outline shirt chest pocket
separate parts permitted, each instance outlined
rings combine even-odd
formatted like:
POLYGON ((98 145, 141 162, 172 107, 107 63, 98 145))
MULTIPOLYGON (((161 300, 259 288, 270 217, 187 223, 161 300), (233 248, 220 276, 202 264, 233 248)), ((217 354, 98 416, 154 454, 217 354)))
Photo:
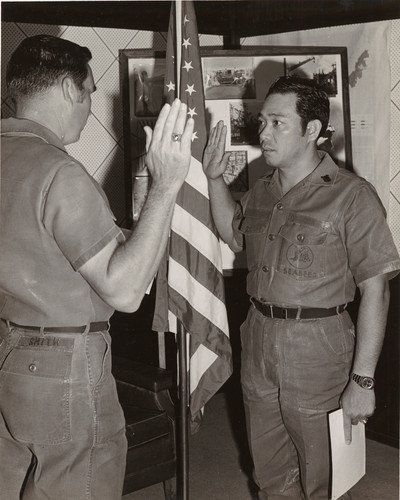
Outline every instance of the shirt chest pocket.
POLYGON ((326 244, 329 232, 329 223, 325 227, 323 222, 312 225, 303 224, 295 222, 288 222, 281 227, 278 233, 280 248, 277 270, 297 281, 304 281, 324 278, 326 274, 327 246, 326 244))
POLYGON ((269 222, 269 217, 250 217, 246 216, 243 220, 238 230, 245 236, 245 243, 248 266, 249 270, 251 270, 258 266, 262 260, 269 222))

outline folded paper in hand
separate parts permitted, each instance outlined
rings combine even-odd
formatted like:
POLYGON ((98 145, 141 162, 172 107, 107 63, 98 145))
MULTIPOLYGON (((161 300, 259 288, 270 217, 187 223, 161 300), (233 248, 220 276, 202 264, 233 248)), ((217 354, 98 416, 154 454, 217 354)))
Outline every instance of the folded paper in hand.
POLYGON ((331 500, 337 499, 351 488, 365 475, 366 467, 365 440, 365 424, 361 423, 352 426, 352 441, 349 445, 345 443, 343 424, 343 410, 340 409, 329 414, 329 421, 331 445, 332 463, 332 493, 331 500))

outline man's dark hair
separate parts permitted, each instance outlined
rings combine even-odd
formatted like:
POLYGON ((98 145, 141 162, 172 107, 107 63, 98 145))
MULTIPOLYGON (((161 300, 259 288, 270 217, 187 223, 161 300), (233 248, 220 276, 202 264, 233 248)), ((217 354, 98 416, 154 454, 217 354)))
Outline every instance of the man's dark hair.
POLYGON ((78 88, 83 90, 83 83, 89 74, 87 65, 92 56, 90 50, 86 47, 82 47, 70 41, 47 35, 38 35, 24 39, 12 55, 7 67, 6 80, 9 95, 14 99, 21 97, 31 97, 47 90, 61 77, 71 77, 78 88))
POLYGON ((319 136, 324 134, 328 126, 330 109, 329 99, 326 93, 314 80, 295 76, 288 77, 280 77, 272 84, 266 96, 266 99, 269 95, 276 94, 284 94, 293 93, 297 96, 296 109, 297 113, 300 117, 304 135, 307 125, 310 121, 316 119, 320 121, 322 126, 319 136))

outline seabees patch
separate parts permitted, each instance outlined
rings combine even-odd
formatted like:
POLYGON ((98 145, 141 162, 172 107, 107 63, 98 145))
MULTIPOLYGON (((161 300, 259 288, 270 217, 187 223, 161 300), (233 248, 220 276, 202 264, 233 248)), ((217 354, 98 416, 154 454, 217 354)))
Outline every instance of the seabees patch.
POLYGON ((291 244, 287 250, 286 257, 288 262, 293 268, 300 269, 305 269, 309 268, 312 264, 314 260, 314 255, 310 247, 306 246, 300 246, 291 244))
POLYGON ((313 251, 309 246, 292 244, 288 248, 285 256, 282 260, 282 265, 279 266, 279 270, 284 274, 298 280, 312 280, 321 278, 325 275, 323 268, 319 268, 316 265, 318 262, 313 251))

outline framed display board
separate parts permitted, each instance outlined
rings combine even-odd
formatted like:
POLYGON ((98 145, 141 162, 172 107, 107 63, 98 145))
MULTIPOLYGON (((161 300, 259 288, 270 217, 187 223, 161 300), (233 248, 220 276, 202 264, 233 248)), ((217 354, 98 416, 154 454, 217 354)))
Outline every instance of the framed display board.
MULTIPOLYGON (((260 110, 269 87, 280 76, 296 75, 313 79, 326 90, 330 101, 330 122, 324 137, 319 139, 318 148, 328 151, 339 166, 352 169, 351 141, 347 57, 347 47, 286 46, 262 47, 258 46, 234 50, 203 48, 201 54, 207 125, 208 131, 220 120, 224 121, 228 128, 226 150, 233 153, 224 177, 235 197, 239 197, 267 170, 259 148, 257 115, 260 110)), ((148 50, 120 50, 124 122, 124 141, 127 202, 133 221, 137 220, 150 181, 145 165, 145 136, 143 130, 144 125, 153 125, 163 102, 165 66, 165 53, 148 50), (134 194, 132 200, 132 186, 134 194)))

